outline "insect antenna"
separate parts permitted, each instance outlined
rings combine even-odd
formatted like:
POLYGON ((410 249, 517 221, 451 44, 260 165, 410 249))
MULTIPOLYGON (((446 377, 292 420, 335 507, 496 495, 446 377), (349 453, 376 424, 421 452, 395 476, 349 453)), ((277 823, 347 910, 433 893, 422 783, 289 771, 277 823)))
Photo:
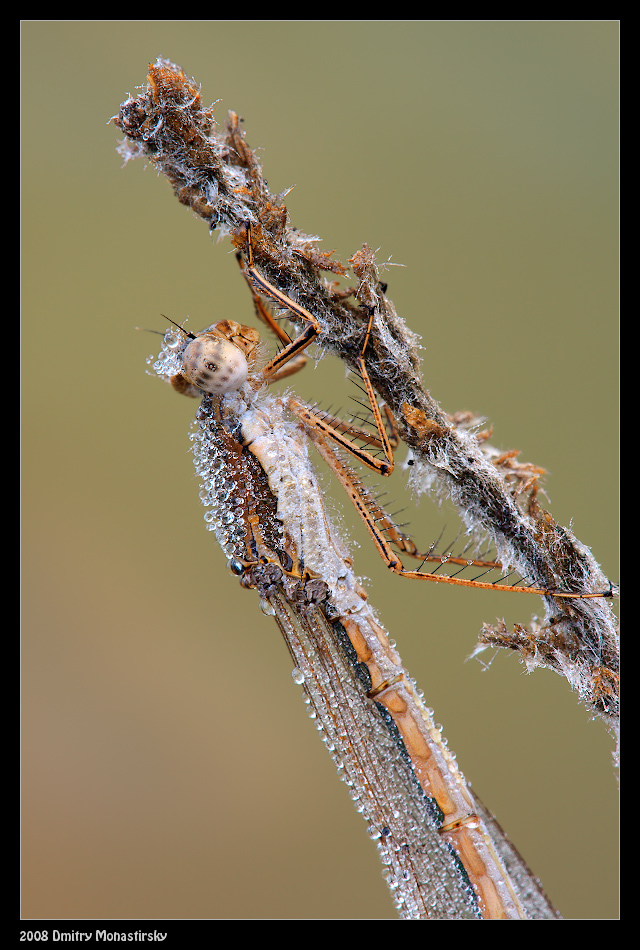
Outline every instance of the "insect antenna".
MULTIPOLYGON (((186 330, 170 318, 165 315, 161 313, 160 315, 171 323, 176 327, 182 331, 187 337, 194 340, 196 339, 196 335, 186 330)), ((162 332, 160 331, 154 331, 157 332, 162 332)))

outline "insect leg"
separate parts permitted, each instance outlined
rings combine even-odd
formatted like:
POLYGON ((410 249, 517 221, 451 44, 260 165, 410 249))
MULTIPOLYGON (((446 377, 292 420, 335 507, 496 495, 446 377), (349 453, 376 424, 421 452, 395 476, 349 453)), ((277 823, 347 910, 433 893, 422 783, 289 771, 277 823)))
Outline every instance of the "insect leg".
MULTIPOLYGON (((344 420, 337 416, 325 411, 318 411, 317 414, 337 431, 362 441, 378 449, 383 449, 383 444, 380 438, 372 434, 370 430, 365 429, 344 420)), ((387 405, 382 405, 382 412, 386 420, 386 425, 389 442, 392 448, 396 448, 400 440, 394 417, 387 405)))
POLYGON ((326 413, 315 411, 294 397, 290 397, 287 402, 288 407, 309 429, 326 436, 331 439, 372 470, 384 475, 390 475, 394 467, 392 443, 397 444, 397 432, 390 410, 386 412, 387 417, 393 424, 391 439, 387 433, 375 395, 366 369, 363 356, 369 337, 374 315, 372 310, 361 354, 357 362, 373 414, 378 436, 374 437, 344 422, 336 422, 335 418, 326 413), (382 449, 385 458, 380 459, 367 450, 357 445, 344 434, 350 434, 382 449))
MULTIPOLYGON (((302 368, 303 363, 291 367, 290 372, 283 373, 283 367, 292 360, 299 357, 302 352, 321 332, 320 324, 312 314, 269 282, 254 265, 251 235, 251 226, 247 224, 247 264, 239 254, 238 259, 245 278, 249 284, 259 318, 271 328, 285 346, 265 367, 264 374, 267 379, 282 378, 302 368), (278 325, 259 299, 258 294, 263 294, 290 311, 309 324, 293 342, 278 325)), ((293 411, 310 413, 304 421, 321 429, 358 457, 364 464, 384 475, 390 475, 394 468, 393 447, 398 443, 397 432, 390 411, 386 410, 387 419, 392 421, 392 439, 387 434, 375 394, 365 365, 364 356, 372 330, 375 311, 371 308, 368 323, 360 355, 356 360, 356 365, 361 375, 379 436, 370 443, 381 447, 385 457, 383 462, 364 450, 359 449, 341 435, 341 427, 333 426, 327 422, 327 417, 313 413, 299 402, 293 411)))
POLYGON ((300 357, 304 349, 313 342, 321 332, 320 324, 312 314, 281 291, 268 281, 253 264, 253 255, 251 239, 251 227, 247 225, 247 263, 238 255, 238 259, 244 275, 250 287, 259 319, 266 323, 284 345, 283 349, 270 360, 263 371, 266 379, 281 378, 302 368, 304 362, 299 359, 286 373, 282 373, 282 368, 296 357, 300 357), (308 323, 306 327, 299 336, 292 341, 277 323, 259 299, 258 294, 262 294, 308 323))
MULTIPOLYGON (((342 484, 374 542, 379 553, 388 568, 402 577, 488 590, 534 594, 579 599, 611 596, 611 592, 579 593, 556 591, 545 588, 485 582, 441 574, 406 570, 383 533, 388 534, 391 541, 412 557, 420 557, 412 541, 397 530, 389 518, 372 498, 366 488, 356 474, 336 453, 324 437, 324 432, 313 425, 308 432, 319 452, 342 484)), ((483 566, 488 570, 501 567, 498 562, 479 561, 475 562, 447 556, 444 560, 436 555, 426 555, 424 559, 447 563, 483 566)))

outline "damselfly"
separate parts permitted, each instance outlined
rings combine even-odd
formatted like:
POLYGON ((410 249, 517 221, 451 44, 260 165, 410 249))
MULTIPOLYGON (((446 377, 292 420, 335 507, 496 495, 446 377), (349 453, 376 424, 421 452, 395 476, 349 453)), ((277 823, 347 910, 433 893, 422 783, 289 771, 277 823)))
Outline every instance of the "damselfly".
MULTIPOLYGON (((221 420, 237 417, 235 423, 225 423, 227 429, 237 426, 241 444, 248 445, 269 474, 277 478, 279 427, 260 435, 260 442, 255 444, 256 411, 264 412, 262 391, 266 385, 297 372, 305 365, 304 350, 322 333, 318 321, 310 312, 273 286, 253 265, 251 227, 247 227, 246 260, 239 254, 238 259, 251 289, 257 314, 276 335, 283 346, 279 353, 260 368, 260 336, 256 330, 230 321, 222 321, 197 334, 184 331, 177 323, 178 335, 170 331, 169 363, 156 364, 156 371, 167 377, 178 392, 198 398, 207 393, 221 420), (259 296, 268 297, 291 315, 307 323, 303 332, 293 340, 283 331, 259 296)), ((364 356, 376 314, 372 309, 364 323, 361 355, 356 361, 374 421, 375 434, 304 404, 292 394, 278 400, 279 411, 301 422, 300 432, 309 438, 342 484, 388 568, 402 577, 488 590, 534 594, 573 599, 609 597, 613 591, 564 591, 534 586, 522 581, 506 583, 511 572, 506 570, 496 582, 458 576, 467 567, 481 567, 482 575, 502 568, 500 562, 433 552, 434 544, 427 552, 420 552, 412 540, 397 527, 353 470, 336 451, 334 445, 384 477, 394 469, 393 447, 397 444, 397 435, 390 410, 383 407, 391 432, 387 432, 369 377, 364 356), (406 555, 422 562, 419 570, 406 570, 392 545, 406 555), (423 570, 426 563, 458 566, 454 574, 423 570)), ((296 564, 293 560, 290 568, 296 576, 303 576, 308 562, 296 564)), ((255 558, 262 558, 255 538, 250 547, 255 558)))
POLYGON ((455 419, 443 413, 425 390, 419 375, 416 341, 386 297, 371 250, 364 245, 349 261, 360 283, 346 292, 324 281, 323 270, 345 276, 348 268, 317 250, 314 240, 292 226, 281 196, 271 195, 256 157, 246 143, 237 114, 230 112, 225 134, 216 131, 212 110, 202 106, 199 88, 177 65, 160 59, 149 68, 147 89, 122 104, 116 123, 130 141, 120 147, 125 159, 143 155, 168 177, 178 198, 214 229, 231 234, 260 319, 274 331, 283 348, 271 360, 263 355, 257 331, 226 319, 195 335, 177 327, 167 332, 154 370, 177 390, 201 399, 193 441, 206 521, 223 548, 231 571, 260 594, 263 610, 276 618, 294 660, 294 679, 302 685, 325 738, 378 845, 402 916, 421 919, 504 918, 550 919, 557 916, 521 859, 466 785, 430 714, 368 602, 347 550, 326 511, 307 450, 313 443, 348 493, 387 566, 401 577, 486 589, 542 594, 546 599, 550 653, 544 665, 581 673, 571 682, 604 713, 613 716, 616 698, 609 686, 593 695, 595 676, 615 665, 616 640, 602 599, 612 594, 588 551, 536 504, 534 489, 523 506, 517 488, 536 488, 534 466, 514 484, 504 465, 509 455, 492 454, 455 419), (413 453, 413 486, 419 494, 435 485, 450 496, 471 532, 487 533, 508 570, 512 564, 532 580, 488 582, 483 571, 503 568, 501 563, 430 548, 421 553, 374 498, 350 465, 355 459, 384 476, 392 471, 397 429, 413 453), (270 395, 268 385, 299 370, 314 339, 359 374, 374 424, 369 430, 358 419, 345 422, 290 395, 270 395), (301 332, 291 341, 262 299, 277 305, 301 332), (401 555, 422 560, 419 570, 406 570, 401 555), (468 580, 458 568, 477 572, 468 580), (573 656, 578 643, 586 658, 573 656))
MULTIPOLYGON (((177 392, 196 397, 207 395, 224 431, 237 430, 240 444, 248 446, 272 478, 278 479, 280 424, 263 432, 256 421, 265 410, 264 387, 303 368, 305 360, 303 352, 322 332, 314 316, 267 281, 252 264, 251 229, 247 227, 247 263, 238 256, 253 295, 256 312, 284 344, 280 352, 260 368, 260 336, 257 330, 225 319, 195 335, 176 325, 178 334, 171 330, 165 348, 166 357, 156 364, 156 372, 168 378, 177 392), (261 293, 308 325, 294 341, 282 330, 260 298, 261 293)), ((375 425, 374 437, 366 430, 311 407, 290 394, 275 401, 281 411, 298 421, 301 436, 309 437, 342 484, 388 568, 402 577, 481 589, 579 599, 611 596, 612 591, 558 591, 529 585, 525 582, 505 583, 507 574, 494 583, 456 576, 466 567, 480 567, 484 573, 502 568, 500 562, 433 553, 433 548, 421 553, 411 539, 398 528, 349 465, 334 449, 335 445, 381 475, 390 475, 394 468, 393 447, 398 442, 389 408, 383 407, 392 432, 388 435, 366 368, 364 355, 376 313, 370 312, 364 332, 362 353, 357 362, 375 425), (392 543, 401 552, 422 562, 420 570, 407 570, 393 550, 392 543), (453 575, 422 570, 426 563, 457 565, 460 569, 453 575), (365 443, 367 448, 357 446, 356 439, 365 443), (380 450, 382 457, 372 453, 371 448, 380 450)), ((245 562, 248 549, 256 560, 273 557, 262 553, 255 537, 239 560, 245 562)), ((300 578, 311 565, 307 558, 298 563, 292 559, 288 569, 300 578)), ((282 550, 275 552, 275 562, 281 564, 282 550)))
MULTIPOLYGON (((246 587, 258 588, 264 611, 275 616, 294 660, 294 675, 303 685, 328 743, 378 844, 401 915, 411 918, 552 918, 556 915, 522 861, 470 791, 420 695, 369 604, 347 550, 326 511, 308 451, 312 442, 343 484, 390 569, 404 576, 477 587, 541 593, 551 592, 404 570, 391 545, 426 562, 434 556, 421 554, 378 505, 339 452, 347 452, 382 474, 392 469, 394 433, 388 434, 362 359, 359 367, 376 425, 376 436, 311 408, 292 395, 272 396, 267 385, 302 368, 305 348, 319 335, 313 317, 270 285, 253 267, 249 242, 246 261, 241 262, 261 318, 274 329, 284 348, 265 363, 257 330, 226 319, 195 335, 177 326, 167 331, 154 370, 179 392, 201 398, 193 441, 207 528, 215 533, 231 570, 246 587), (308 320, 308 328, 293 341, 279 328, 260 293, 308 320), (364 450, 353 444, 356 437, 368 445, 364 450)), ((363 351, 375 315, 370 313, 363 342, 363 351)), ((500 567, 493 562, 464 561, 479 566, 500 567)))

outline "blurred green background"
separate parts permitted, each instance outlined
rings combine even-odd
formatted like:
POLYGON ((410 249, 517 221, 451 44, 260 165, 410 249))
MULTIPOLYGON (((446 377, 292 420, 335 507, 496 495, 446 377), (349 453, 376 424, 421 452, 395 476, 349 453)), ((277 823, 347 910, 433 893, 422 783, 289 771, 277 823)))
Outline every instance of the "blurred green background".
MULTIPOLYGON (((162 54, 196 78, 223 123, 229 107, 242 115, 273 192, 297 185, 287 199, 293 222, 346 260, 364 241, 399 265, 383 272, 398 311, 422 337, 425 384, 446 410, 473 409, 493 422, 494 443, 546 468, 550 510, 590 547, 608 575, 617 579, 617 257, 618 27, 615 21, 28 21, 22 23, 23 853, 23 918, 396 918, 374 848, 305 712, 278 629, 225 569, 224 558, 204 526, 188 446, 188 427, 197 406, 144 373, 160 339, 134 328, 164 329, 162 312, 197 329, 223 317, 252 322, 252 306, 227 242, 217 244, 154 171, 138 161, 121 168, 112 116, 146 79, 147 64, 162 54)), ((565 918, 617 917, 617 792, 610 737, 579 703, 564 680, 547 671, 525 672, 513 655, 466 661, 484 621, 528 622, 541 606, 536 599, 405 582, 387 572, 343 501, 338 500, 371 596, 477 793, 494 812, 565 918)), ((292 381, 301 396, 336 405, 337 387, 350 399, 342 368, 327 361, 292 381)), ((406 515, 416 540, 425 545, 456 520, 426 498, 406 515)), ((408 502, 400 467, 387 490, 397 509, 408 502)))

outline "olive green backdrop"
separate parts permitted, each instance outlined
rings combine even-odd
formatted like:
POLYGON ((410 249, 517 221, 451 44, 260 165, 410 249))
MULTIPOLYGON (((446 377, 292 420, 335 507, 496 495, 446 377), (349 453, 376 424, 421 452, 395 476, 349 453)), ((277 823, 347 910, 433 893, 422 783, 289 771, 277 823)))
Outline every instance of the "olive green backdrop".
MULTIPOLYGON (((252 322, 252 306, 227 242, 216 243, 152 169, 136 161, 123 169, 115 148, 121 135, 108 120, 145 79, 148 62, 167 56, 202 83, 203 100, 240 113, 274 192, 296 185, 287 200, 294 223, 346 259, 365 241, 399 265, 383 273, 398 310, 422 338, 425 384, 446 410, 473 409, 492 421, 494 443, 548 469, 549 508, 595 552, 606 573, 617 579, 617 252, 618 26, 611 21, 32 21, 22 23, 22 185, 23 917, 28 918, 395 918, 374 848, 307 716, 277 627, 226 571, 223 557, 203 523, 186 437, 196 406, 146 374, 145 360, 160 340, 135 328, 163 329, 162 312, 197 329, 223 317, 252 322)), ((370 593, 474 788, 497 816, 566 918, 617 917, 617 792, 608 733, 579 703, 566 682, 546 670, 527 675, 514 656, 483 654, 489 669, 469 657, 483 621, 529 622, 540 600, 402 581, 387 572, 347 507, 338 500, 370 593)), ((325 362, 291 381, 302 396, 348 408, 351 391, 340 367, 325 362)), ((427 544, 455 519, 425 498, 405 515, 418 542, 427 544)), ((396 509, 410 503, 400 468, 387 489, 396 509)))

